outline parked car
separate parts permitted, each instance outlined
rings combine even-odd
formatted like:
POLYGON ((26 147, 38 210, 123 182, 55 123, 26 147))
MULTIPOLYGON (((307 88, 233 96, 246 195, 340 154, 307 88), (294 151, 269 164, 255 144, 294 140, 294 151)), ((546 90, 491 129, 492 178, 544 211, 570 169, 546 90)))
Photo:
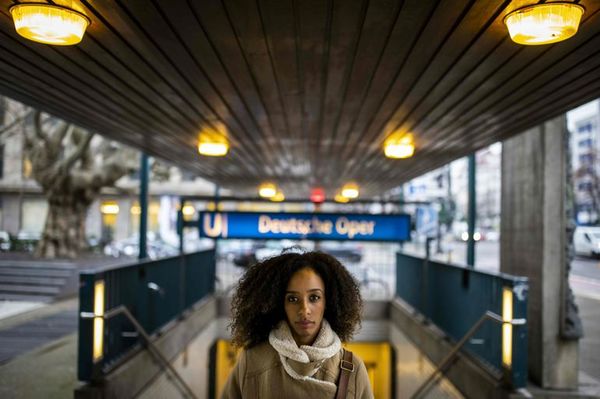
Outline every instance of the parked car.
POLYGON ((5 231, 0 231, 0 250, 3 251, 9 251, 11 248, 11 241, 9 233, 5 231))
POLYGON ((13 243, 13 249, 17 251, 22 251, 33 252, 37 244, 41 237, 41 233, 34 233, 26 231, 19 231, 16 238, 13 243))
POLYGON ((600 227, 592 227, 578 226, 575 230, 573 239, 575 254, 592 257, 596 257, 600 255, 600 227))
MULTIPOLYGON (((122 240, 114 241, 104 247, 104 254, 109 256, 118 257, 136 257, 139 253, 139 239, 136 235, 122 240)), ((149 236, 146 243, 147 254, 149 259, 157 259, 177 255, 179 252, 178 248, 165 242, 159 238, 150 238, 153 236, 149 236)))
POLYGON ((359 263, 361 262, 363 255, 362 245, 352 242, 344 242, 330 241, 328 242, 322 242, 319 249, 323 252, 327 253, 335 257, 342 262, 359 263))

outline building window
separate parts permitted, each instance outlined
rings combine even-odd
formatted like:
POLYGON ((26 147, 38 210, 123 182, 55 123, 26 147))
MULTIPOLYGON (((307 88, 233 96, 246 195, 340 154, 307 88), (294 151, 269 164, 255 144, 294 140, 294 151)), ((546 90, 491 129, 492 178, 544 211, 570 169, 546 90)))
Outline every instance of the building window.
POLYGON ((22 203, 22 220, 21 231, 32 235, 33 236, 38 236, 42 233, 45 223, 48 211, 48 205, 46 200, 42 199, 24 199, 22 203))
POLYGON ((110 242, 114 239, 114 235, 116 227, 117 219, 120 210, 116 201, 103 201, 100 206, 100 210, 102 215, 102 227, 101 240, 106 243, 110 242))
POLYGON ((581 164, 590 164, 593 162, 593 158, 592 154, 586 153, 588 154, 582 154, 579 156, 579 160, 581 164))
POLYGON ((578 190, 581 191, 591 191, 592 189, 592 183, 590 182, 580 182, 578 185, 578 190))
POLYGON ((577 129, 578 133, 591 133, 593 130, 593 125, 591 121, 588 121, 577 126, 577 129))
MULTIPOLYGON (((147 227, 148 231, 152 231, 158 233, 160 230, 159 221, 160 203, 156 201, 150 201, 148 205, 148 212, 147 227)), ((140 206, 138 201, 135 201, 132 205, 130 209, 130 225, 133 232, 135 233, 139 232, 139 225, 141 210, 140 206)))
POLYGON ((24 180, 25 179, 30 179, 32 176, 32 165, 31 161, 28 156, 24 156, 23 161, 23 167, 22 172, 24 180))
POLYGON ((586 138, 588 139, 580 140, 578 144, 579 148, 591 148, 593 143, 592 139, 590 138, 586 138))

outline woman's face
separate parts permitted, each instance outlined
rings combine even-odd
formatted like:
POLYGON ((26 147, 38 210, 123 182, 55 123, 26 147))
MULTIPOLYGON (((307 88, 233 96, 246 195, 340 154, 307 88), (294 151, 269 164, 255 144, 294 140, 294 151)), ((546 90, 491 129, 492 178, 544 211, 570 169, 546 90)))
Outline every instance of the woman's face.
POLYGON ((320 329, 325 309, 325 289, 323 280, 315 271, 310 268, 303 268, 294 273, 289 281, 286 291, 284 307, 288 323, 291 329, 294 338, 298 346, 303 345, 312 345, 320 329))

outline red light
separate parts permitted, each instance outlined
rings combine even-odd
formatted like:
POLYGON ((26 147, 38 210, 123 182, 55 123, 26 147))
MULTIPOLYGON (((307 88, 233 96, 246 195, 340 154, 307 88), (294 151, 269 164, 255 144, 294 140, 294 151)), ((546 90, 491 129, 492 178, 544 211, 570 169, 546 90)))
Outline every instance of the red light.
POLYGON ((311 192, 310 198, 311 202, 316 203, 320 203, 324 202, 325 198, 325 194, 323 189, 321 188, 314 188, 311 192))

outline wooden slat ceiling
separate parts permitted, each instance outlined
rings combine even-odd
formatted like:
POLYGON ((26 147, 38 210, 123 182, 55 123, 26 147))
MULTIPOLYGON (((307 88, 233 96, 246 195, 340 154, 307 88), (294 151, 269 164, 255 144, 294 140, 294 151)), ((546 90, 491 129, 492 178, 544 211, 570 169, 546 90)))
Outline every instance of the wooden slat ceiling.
POLYGON ((16 35, 8 9, 15 1, 0 0, 0 92, 170 161, 233 190, 233 194, 254 194, 258 183, 269 178, 279 184, 288 196, 308 196, 310 187, 323 186, 329 196, 351 178, 360 184, 362 197, 374 197, 414 177, 548 119, 600 95, 600 0, 584 0, 577 2, 587 8, 577 36, 553 45, 523 47, 511 42, 502 20, 508 12, 531 2, 476 0, 219 0, 91 0, 73 1, 93 21, 82 43, 73 47, 53 47, 27 41, 16 35), (196 151, 198 132, 205 127, 227 132, 233 147, 225 158, 200 157, 196 151), (417 154, 409 160, 385 159, 381 146, 386 136, 398 129, 415 133, 417 154))

